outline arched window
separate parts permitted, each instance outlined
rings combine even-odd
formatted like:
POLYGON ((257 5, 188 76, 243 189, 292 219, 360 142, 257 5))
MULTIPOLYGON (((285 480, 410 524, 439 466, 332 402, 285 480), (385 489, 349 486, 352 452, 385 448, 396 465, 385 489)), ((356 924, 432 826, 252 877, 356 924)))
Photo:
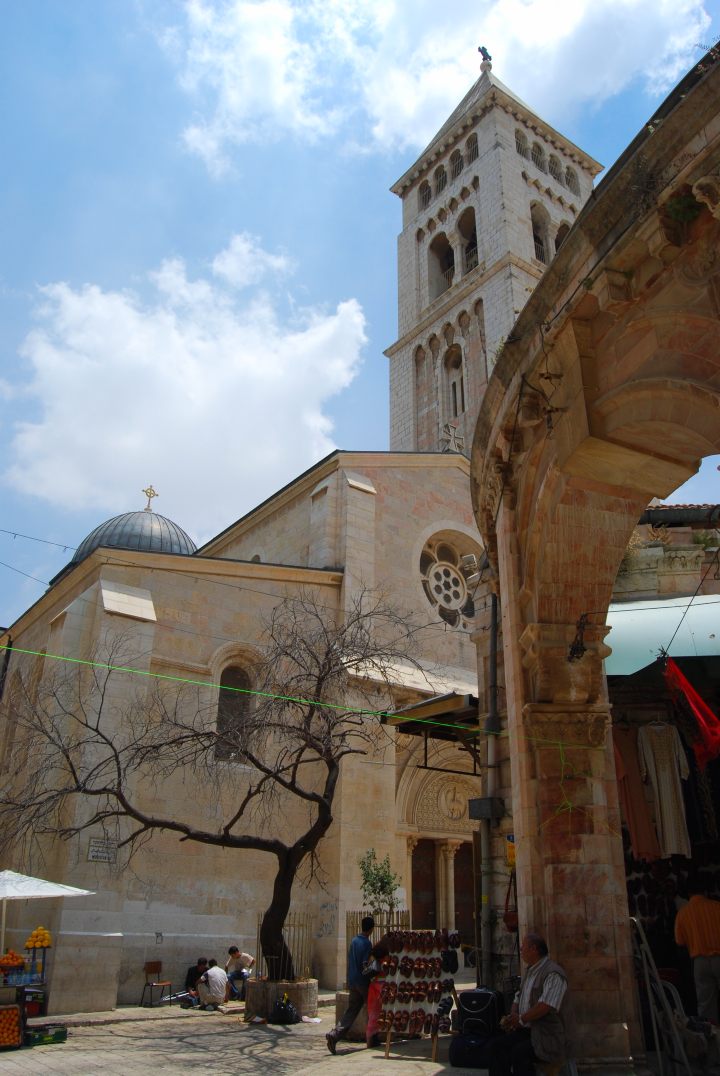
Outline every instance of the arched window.
POLYGON ((447 350, 443 363, 443 369, 446 405, 445 410, 448 419, 457 418, 465 412, 465 396, 462 353, 458 345, 454 345, 447 350))
POLYGON ((534 142, 531 151, 531 157, 532 161, 541 171, 546 172, 547 170, 547 166, 545 154, 543 148, 538 142, 534 142))
POLYGON ((531 206, 531 216, 532 232, 534 247, 534 255, 537 260, 545 264, 549 264, 549 217, 547 211, 536 203, 531 206))
POLYGON ((560 183, 563 184, 563 175, 562 166, 557 156, 551 155, 549 159, 549 172, 552 177, 560 183))
POLYGON ((246 719, 250 709, 252 696, 247 693, 251 686, 250 679, 245 670, 237 666, 228 666, 221 673, 216 726, 217 737, 214 749, 215 758, 219 760, 229 760, 240 759, 246 719))
POLYGON ((431 188, 427 180, 424 180, 420 185, 418 192, 418 208, 421 210, 427 207, 431 201, 432 193, 431 188))
POLYGON ((435 191, 436 195, 445 189, 447 182, 447 174, 444 167, 442 165, 435 171, 435 191))
POLYGON ((472 133, 468 138, 465 149, 465 158, 468 163, 472 162, 478 158, 478 143, 476 134, 472 133))
POLYGON ((434 300, 451 286, 455 272, 454 253, 445 233, 443 232, 434 237, 428 248, 429 268, 429 293, 430 301, 434 300))
POLYGON ((557 252, 564 241, 570 229, 570 225, 567 223, 562 223, 558 229, 555 239, 555 251, 557 252))
POLYGON ((458 231, 463 241, 463 272, 468 273, 478 265, 478 249, 474 209, 468 206, 458 220, 458 231))
POLYGON ((463 169, 464 164, 462 154, 456 149, 450 157, 450 164, 451 178, 454 179, 459 176, 463 169))
POLYGON ((529 150, 527 137, 523 131, 516 129, 515 132, 515 140, 516 150, 518 154, 526 158, 529 158, 529 150))
POLYGON ((572 168, 567 167, 565 173, 565 181, 568 189, 577 195, 581 194, 577 174, 572 168))

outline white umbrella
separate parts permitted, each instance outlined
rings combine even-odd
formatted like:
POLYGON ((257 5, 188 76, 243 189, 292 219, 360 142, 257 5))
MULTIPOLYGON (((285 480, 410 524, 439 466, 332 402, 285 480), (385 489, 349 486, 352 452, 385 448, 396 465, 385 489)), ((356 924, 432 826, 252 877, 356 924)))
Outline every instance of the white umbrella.
POLYGON ((0 900, 2 900, 2 913, 0 931, 0 954, 5 953, 6 904, 8 900, 68 897, 87 895, 92 895, 93 891, 89 891, 20 874, 9 870, 0 871, 0 900))

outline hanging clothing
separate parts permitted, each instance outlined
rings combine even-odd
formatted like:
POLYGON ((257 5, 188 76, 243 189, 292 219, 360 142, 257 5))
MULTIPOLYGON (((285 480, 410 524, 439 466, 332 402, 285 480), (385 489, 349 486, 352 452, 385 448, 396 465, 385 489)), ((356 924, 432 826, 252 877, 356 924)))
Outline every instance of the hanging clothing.
POLYGON ((650 862, 661 858, 661 851, 641 779, 637 745, 638 733, 634 728, 623 729, 616 726, 613 731, 615 762, 621 810, 629 830, 633 857, 650 862))
POLYGON ((650 780, 654 795, 657 831, 663 858, 677 853, 690 858, 691 850, 685 815, 681 779, 687 779, 689 772, 688 764, 678 733, 674 726, 661 723, 652 723, 641 728, 638 737, 638 749, 641 778, 650 780))
POLYGON ((672 696, 681 695, 689 706, 697 722, 697 732, 692 742, 699 768, 702 771, 710 760, 717 758, 720 754, 720 721, 704 700, 686 678, 672 658, 666 658, 664 677, 672 696))

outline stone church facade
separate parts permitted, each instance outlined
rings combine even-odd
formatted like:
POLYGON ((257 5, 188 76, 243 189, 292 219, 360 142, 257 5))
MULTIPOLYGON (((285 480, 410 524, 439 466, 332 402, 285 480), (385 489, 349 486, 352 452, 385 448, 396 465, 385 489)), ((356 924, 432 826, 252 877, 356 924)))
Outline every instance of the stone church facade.
MULTIPOLYGON (((389 453, 334 452, 196 551, 170 535, 165 548, 152 543, 148 513, 131 513, 139 539, 132 549, 114 529, 100 533, 7 633, 16 648, 83 658, 109 633, 122 632, 142 655, 143 669, 219 684, 228 670, 244 671, 261 647, 261 621, 282 597, 310 586, 340 613, 362 585, 383 587, 397 605, 433 618, 437 629, 425 645, 426 678, 399 671, 393 702, 406 717, 415 705, 476 704, 480 731, 489 708, 491 595, 501 598, 500 734, 493 762, 484 736, 475 761, 451 739, 428 743, 401 722, 379 758, 345 760, 332 828, 321 849, 325 883, 295 888, 294 905, 315 916, 313 970, 327 987, 343 984, 346 912, 360 907, 359 857, 371 847, 390 858, 416 926, 473 926, 471 799, 488 797, 490 771, 506 812, 489 833, 493 880, 483 897, 494 910, 501 908, 508 835, 516 836, 521 924, 546 931, 555 953, 578 977, 591 959, 599 972, 579 997, 586 1055, 627 1059, 636 1047, 621 1026, 633 1013, 624 886, 615 783, 606 738, 609 710, 601 664, 607 626, 588 626, 580 663, 565 661, 580 612, 606 607, 628 539, 651 495, 668 495, 720 442, 713 374, 717 346, 718 123, 705 73, 692 87, 697 117, 667 124, 652 139, 655 188, 700 198, 692 235, 647 212, 621 232, 622 206, 637 172, 616 170, 605 216, 587 201, 600 165, 539 118, 495 77, 487 61, 478 80, 420 157, 392 187, 403 203, 398 247, 399 338, 390 348, 391 446, 389 453), (569 736, 582 757, 581 811, 556 841, 544 814, 557 809, 558 744, 569 736), (622 365, 627 382, 660 349, 656 380, 613 397, 611 372, 622 365), (648 321, 631 313, 671 277, 675 292, 648 321), (691 356, 696 385, 667 382, 671 354, 691 356), (548 324, 557 366, 542 362, 548 324), (591 395, 601 373, 610 386, 600 401, 591 395), (615 259, 607 251, 619 233, 626 241, 615 259), (602 365, 592 357, 598 339, 605 340, 602 365), (547 733, 554 750, 537 749, 547 733)), ((219 957, 231 942, 254 948, 257 916, 269 897, 270 866, 260 855, 225 853, 160 836, 125 871, 89 858, 86 842, 48 847, 44 864, 3 864, 94 890, 97 895, 54 911, 53 1011, 102 1008, 139 998, 144 960, 158 957, 175 980, 200 952, 219 957)), ((498 978, 510 968, 511 936, 494 940, 498 978)), ((200 808, 212 815, 212 799, 189 787, 179 775, 177 797, 197 796, 200 808)), ((10 919, 9 941, 17 948, 27 924, 10 919)), ((232 783, 231 764, 218 762, 218 779, 232 783)), ((0 747, 13 736, 6 719, 0 747)))

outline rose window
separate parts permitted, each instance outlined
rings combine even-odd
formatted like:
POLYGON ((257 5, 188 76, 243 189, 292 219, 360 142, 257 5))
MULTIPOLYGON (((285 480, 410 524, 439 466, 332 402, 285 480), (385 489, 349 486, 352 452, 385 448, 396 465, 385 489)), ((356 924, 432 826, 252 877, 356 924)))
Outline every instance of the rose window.
POLYGON ((474 614, 474 606, 458 552, 447 542, 431 542, 426 544, 421 557, 420 566, 423 588, 430 603, 436 607, 439 615, 449 626, 470 628, 474 614))

